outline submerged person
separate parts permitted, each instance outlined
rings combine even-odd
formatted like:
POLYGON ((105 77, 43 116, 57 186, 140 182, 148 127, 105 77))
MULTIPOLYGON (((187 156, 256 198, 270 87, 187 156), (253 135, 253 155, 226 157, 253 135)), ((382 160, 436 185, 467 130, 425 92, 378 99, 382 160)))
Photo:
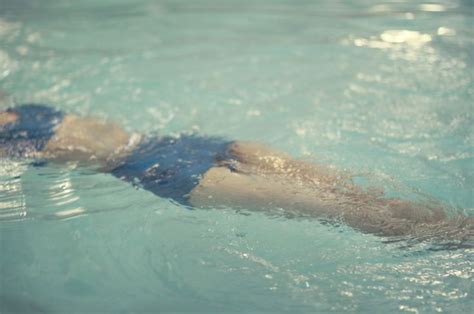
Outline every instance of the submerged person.
POLYGON ((438 205, 386 197, 381 193, 372 193, 354 185, 341 173, 319 165, 295 159, 284 153, 255 142, 230 141, 220 138, 194 135, 168 136, 160 137, 129 134, 120 126, 93 118, 67 114, 44 105, 26 104, 0 111, 0 158, 27 158, 60 162, 71 161, 97 165, 100 170, 150 191, 159 196, 169 198, 184 205, 196 208, 217 207, 224 206, 254 210, 277 211, 284 215, 294 217, 313 217, 336 222, 341 222, 363 232, 384 236, 408 236, 421 239, 435 237, 471 241, 473 236, 474 217, 467 217, 459 213, 450 216, 438 205))

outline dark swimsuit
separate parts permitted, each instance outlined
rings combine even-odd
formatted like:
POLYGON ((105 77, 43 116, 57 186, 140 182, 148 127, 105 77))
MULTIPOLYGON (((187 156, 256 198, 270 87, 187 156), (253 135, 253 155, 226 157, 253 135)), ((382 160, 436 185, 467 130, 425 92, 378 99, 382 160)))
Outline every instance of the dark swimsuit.
MULTIPOLYGON (((178 137, 154 137, 143 140, 131 154, 124 159, 123 163, 111 171, 114 176, 150 191, 159 196, 172 199, 184 205, 189 205, 188 195, 198 183, 203 174, 216 165, 217 161, 231 158, 227 151, 230 142, 221 138, 192 135, 182 135, 178 137)), ((55 129, 62 121, 64 114, 47 106, 30 104, 18 106, 6 111, 16 113, 19 118, 15 121, 0 127, 0 146, 5 148, 8 157, 27 157, 34 153, 42 150, 53 135, 55 129)))
POLYGON ((204 137, 193 135, 182 135, 178 137, 150 138, 144 141, 127 157, 122 165, 111 171, 114 176, 137 185, 159 196, 172 199, 184 205, 189 205, 188 195, 199 182, 201 176, 216 164, 217 160, 228 158, 227 147, 231 143, 220 138, 204 137))

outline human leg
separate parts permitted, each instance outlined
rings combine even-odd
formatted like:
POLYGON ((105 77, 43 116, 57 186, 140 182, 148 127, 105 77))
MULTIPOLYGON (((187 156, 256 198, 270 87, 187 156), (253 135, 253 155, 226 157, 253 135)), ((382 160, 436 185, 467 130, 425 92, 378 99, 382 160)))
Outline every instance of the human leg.
POLYGON ((383 197, 378 194, 344 189, 336 187, 332 188, 306 180, 280 174, 260 173, 244 173, 232 170, 226 167, 214 167, 204 174, 198 185, 190 194, 190 202, 192 206, 200 208, 217 208, 224 206, 233 208, 268 212, 290 217, 308 217, 343 223, 363 232, 384 236, 410 236, 418 238, 427 238, 445 236, 450 239, 473 239, 473 219, 462 215, 448 217, 439 204, 430 204, 383 197))

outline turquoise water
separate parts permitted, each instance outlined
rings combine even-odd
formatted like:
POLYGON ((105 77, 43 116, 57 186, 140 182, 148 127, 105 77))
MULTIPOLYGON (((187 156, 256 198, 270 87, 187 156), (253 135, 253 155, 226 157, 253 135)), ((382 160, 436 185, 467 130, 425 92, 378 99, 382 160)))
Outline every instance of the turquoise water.
MULTIPOLYGON (((432 197, 474 216, 474 116, 473 54, 474 26, 473 1, 261 1, 154 1, 150 0, 68 1, 0 0, 0 106, 5 109, 12 101, 49 103, 68 111, 89 114, 119 122, 131 130, 169 134, 188 130, 231 138, 263 141, 303 159, 347 169, 360 179, 406 198, 432 197)), ((34 168, 4 160, 0 162, 0 312, 84 313, 89 312, 131 313, 177 311, 224 312, 282 311, 303 312, 441 312, 466 313, 473 309, 473 249, 437 250, 433 243, 393 243, 343 227, 328 226, 317 221, 289 219, 227 209, 189 211, 179 205, 102 174, 68 165, 34 168)))

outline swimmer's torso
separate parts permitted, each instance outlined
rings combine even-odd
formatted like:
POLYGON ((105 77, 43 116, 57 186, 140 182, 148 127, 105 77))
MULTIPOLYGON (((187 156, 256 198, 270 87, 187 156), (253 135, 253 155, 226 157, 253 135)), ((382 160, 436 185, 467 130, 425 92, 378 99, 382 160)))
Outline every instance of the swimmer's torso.
POLYGON ((111 171, 113 175, 119 178, 136 184, 162 197, 170 198, 183 204, 187 205, 190 192, 196 187, 204 174, 211 168, 217 165, 218 161, 229 157, 227 152, 230 142, 220 138, 205 137, 194 135, 182 135, 178 137, 156 137, 143 140, 130 155, 125 158, 120 165, 111 171))
POLYGON ((28 158, 45 157, 56 160, 90 159, 97 162, 103 162, 108 171, 119 178, 150 191, 159 196, 169 198, 189 206, 188 198, 190 193, 198 184, 204 173, 216 165, 218 161, 230 157, 227 152, 228 145, 232 142, 220 138, 191 135, 183 135, 175 137, 143 137, 135 143, 127 136, 107 124, 72 116, 64 116, 61 112, 42 105, 23 105, 7 110, 19 117, 16 121, 7 123, 0 128, 0 143, 6 156, 10 158, 15 157, 24 157, 28 158), (95 137, 95 141, 91 142, 90 139, 95 137), (74 155, 74 159, 69 156, 74 155), (99 133, 101 137, 97 138, 99 133))

